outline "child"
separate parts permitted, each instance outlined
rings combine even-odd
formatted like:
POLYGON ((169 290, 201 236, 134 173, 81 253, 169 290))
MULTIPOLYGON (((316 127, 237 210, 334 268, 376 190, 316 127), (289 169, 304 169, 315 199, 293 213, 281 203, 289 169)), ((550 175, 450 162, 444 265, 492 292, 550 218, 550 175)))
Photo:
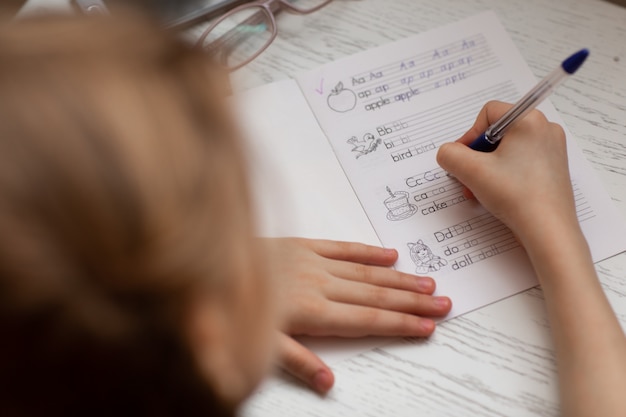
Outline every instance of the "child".
POLYGON ((244 169, 228 118, 212 97, 215 89, 207 80, 205 61, 138 19, 115 22, 66 19, 26 22, 0 27, 0 150, 0 372, 0 415, 228 415, 266 371, 276 319, 271 289, 265 277, 266 269, 251 233, 244 169))
MULTIPOLYGON (((253 239, 244 163, 233 124, 218 101, 219 92, 203 56, 190 50, 141 19, 119 16, 116 21, 63 19, 32 22, 0 28, 0 335, 0 416, 32 415, 231 415, 267 371, 276 342, 283 357, 311 359, 285 334, 431 334, 433 322, 420 316, 444 315, 451 306, 432 297, 433 281, 397 273, 379 266, 391 264, 398 254, 381 249, 335 242, 296 240, 261 241, 253 239), (277 279, 286 293, 277 299, 277 279), (287 332, 275 340, 276 329, 287 332), (266 263, 268 255, 279 262, 266 263)), ((544 286, 550 317, 553 321, 565 410, 572 413, 610 415, 625 409, 621 395, 625 376, 624 337, 601 291, 575 216, 562 131, 535 112, 510 132, 494 154, 479 154, 458 143, 441 147, 439 163, 462 181, 486 207, 510 226, 524 244, 544 286), (576 266, 559 260, 578 258, 576 266)), ((304 366, 297 359, 290 362, 314 387, 328 387, 332 378, 320 363, 304 366)), ((465 143, 509 108, 500 102, 487 105, 472 130, 460 140, 465 143)))
POLYGON ((220 103, 220 75, 210 71, 204 56, 142 19, 118 14, 115 20, 64 17, 0 25, 0 294, 0 415, 229 415, 266 372, 275 343, 281 364, 322 393, 334 383, 330 368, 288 336, 295 334, 361 336, 368 334, 426 336, 434 331, 434 321, 420 316, 444 316, 450 309, 450 299, 431 296, 435 288, 432 278, 407 275, 387 268, 397 257, 396 251, 349 243, 298 239, 254 240, 245 170, 234 125, 220 103), (268 256, 276 261, 270 278, 268 256), (285 332, 275 339, 278 328, 285 332))

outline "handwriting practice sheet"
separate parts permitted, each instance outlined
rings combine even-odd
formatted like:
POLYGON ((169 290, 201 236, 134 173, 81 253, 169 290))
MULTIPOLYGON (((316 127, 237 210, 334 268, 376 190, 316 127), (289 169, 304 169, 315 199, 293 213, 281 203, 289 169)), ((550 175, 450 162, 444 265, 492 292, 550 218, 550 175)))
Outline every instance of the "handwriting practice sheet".
MULTIPOLYGON (((461 184, 440 168, 435 159, 438 148, 443 143, 455 140, 471 127, 481 107, 489 100, 516 101, 537 82, 494 14, 489 12, 447 26, 329 64, 299 77, 298 82, 383 245, 397 249, 401 253, 396 268, 405 272, 432 276, 437 280, 438 294, 451 296, 454 306, 450 316, 455 316, 536 285, 535 278, 524 251, 508 228, 492 216, 476 200, 468 200, 463 196, 461 184)), ((569 138, 569 156, 579 218, 596 262, 624 250, 624 225, 598 180, 573 140, 569 138)), ((550 120, 563 125, 559 116, 549 102, 539 107, 550 120)), ((560 63, 559 57, 555 57, 554 66, 560 63)))
MULTIPOLYGON (((435 157, 440 144, 456 140, 471 127, 481 107, 489 100, 515 102, 537 82, 494 13, 486 12, 453 24, 339 60, 287 81, 248 92, 242 115, 258 154, 274 162, 281 176, 292 176, 283 193, 309 202, 300 207, 301 216, 321 228, 317 235, 312 228, 293 228, 295 236, 303 229, 307 237, 350 239, 361 234, 332 224, 350 218, 352 228, 368 228, 368 242, 398 249, 399 259, 394 267, 403 272, 434 277, 437 283, 437 294, 449 296, 454 303, 449 319, 538 285, 526 253, 508 228, 485 210, 477 201, 464 198, 461 184, 437 165, 435 157), (284 133, 270 122, 283 118, 284 133), (280 166, 292 165, 292 169, 280 173, 280 166), (305 143, 312 140, 325 141, 315 146, 305 143), (333 233, 339 229, 346 232, 344 238, 333 233), (298 134, 298 126, 306 126, 306 133, 298 134), (320 220, 320 210, 329 217, 320 220), (314 184, 319 176, 325 183, 314 184)), ((338 379, 335 387, 324 400, 299 385, 272 380, 243 407, 242 414, 247 417, 313 415, 346 416, 415 416, 424 401, 441 402, 441 409, 482 414, 480 407, 473 409, 471 397, 476 392, 468 389, 468 398, 446 397, 445 384, 470 387, 473 381, 440 379, 419 381, 424 370, 441 369, 454 375, 455 363, 447 359, 454 347, 437 343, 438 333, 454 331, 454 326, 439 330, 426 343, 412 339, 394 339, 383 344, 379 342, 334 356, 332 349, 306 344, 332 365, 338 379)), ((596 262, 626 250, 626 226, 602 185, 566 129, 570 167, 579 220, 596 262)), ((511 397, 515 399, 519 381, 493 364, 481 369, 462 369, 463 374, 479 374, 494 387, 510 386, 511 397)), ((543 370, 534 368, 535 347, 529 346, 523 351, 502 352, 527 358, 528 369, 516 370, 519 376, 543 370)), ((548 101, 538 107, 549 119, 565 127, 554 107, 548 101)), ((537 391, 525 392, 529 404, 540 399, 546 386, 537 386, 537 391)), ((555 66, 565 57, 554 57, 555 66)), ((457 326, 464 326, 463 318, 459 318, 457 326)), ((543 308, 539 298, 536 308, 543 308)), ((511 404, 512 411, 521 404, 511 404)), ((520 316, 526 314, 520 305, 520 316)))

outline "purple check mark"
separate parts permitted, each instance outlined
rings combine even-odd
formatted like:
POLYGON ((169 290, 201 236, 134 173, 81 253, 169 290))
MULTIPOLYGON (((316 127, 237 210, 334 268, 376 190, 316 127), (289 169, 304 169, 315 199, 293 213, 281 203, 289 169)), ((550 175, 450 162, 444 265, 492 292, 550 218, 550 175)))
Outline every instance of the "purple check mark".
POLYGON ((319 88, 315 88, 315 90, 318 94, 323 95, 324 89, 323 91, 324 78, 322 78, 320 82, 320 84, 319 88))

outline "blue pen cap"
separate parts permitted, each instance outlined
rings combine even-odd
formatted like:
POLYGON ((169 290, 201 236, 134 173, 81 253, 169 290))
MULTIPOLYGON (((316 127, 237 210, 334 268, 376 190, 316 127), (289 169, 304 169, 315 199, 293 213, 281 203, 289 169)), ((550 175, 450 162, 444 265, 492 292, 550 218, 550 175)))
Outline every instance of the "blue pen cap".
POLYGON ((589 54, 589 49, 582 49, 572 55, 562 62, 562 67, 564 71, 571 75, 576 72, 586 59, 589 54))

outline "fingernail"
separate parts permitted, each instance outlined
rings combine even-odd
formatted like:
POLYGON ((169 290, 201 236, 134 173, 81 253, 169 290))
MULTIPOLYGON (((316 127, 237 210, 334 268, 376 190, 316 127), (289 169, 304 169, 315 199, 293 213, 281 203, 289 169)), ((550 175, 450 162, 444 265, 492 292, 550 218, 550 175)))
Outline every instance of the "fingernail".
POLYGON ((384 247, 384 251, 385 255, 391 256, 395 256, 397 255, 397 251, 395 249, 385 248, 384 247))
POLYGON ((446 309, 450 308, 451 304, 450 299, 447 297, 435 297, 434 300, 434 304, 438 307, 442 309, 446 309))
POLYGON ((435 325, 434 321, 429 319, 422 319, 420 323, 420 325, 425 334, 429 334, 433 332, 434 331, 435 325))
POLYGON ((319 370, 315 375, 313 379, 313 385, 314 389, 318 392, 323 393, 327 392, 332 386, 334 381, 332 375, 328 371, 324 370, 319 370))
POLYGON ((419 291, 424 292, 432 292, 434 289, 434 282, 432 279, 428 278, 419 277, 417 281, 417 283, 419 291))

